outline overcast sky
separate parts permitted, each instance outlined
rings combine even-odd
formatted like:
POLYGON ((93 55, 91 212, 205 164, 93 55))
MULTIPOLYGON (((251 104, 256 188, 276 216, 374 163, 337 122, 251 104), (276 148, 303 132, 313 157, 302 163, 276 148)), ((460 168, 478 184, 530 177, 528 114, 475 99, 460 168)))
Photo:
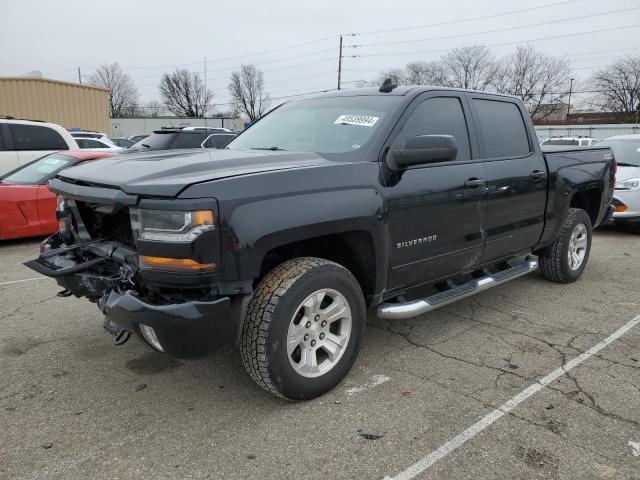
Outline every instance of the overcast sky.
POLYGON ((511 0, 449 0, 442 2, 418 0, 315 0, 224 1, 108 0, 1 0, 0 5, 0 76, 19 75, 32 70, 41 70, 46 77, 77 82, 77 66, 85 77, 100 63, 118 62, 138 86, 141 103, 158 99, 157 87, 161 74, 180 65, 198 72, 204 71, 203 58, 207 58, 207 84, 215 93, 214 101, 223 111, 228 100, 227 87, 229 74, 242 63, 254 63, 263 70, 268 92, 274 97, 332 88, 337 83, 338 34, 363 33, 343 39, 345 46, 356 44, 358 48, 344 48, 343 81, 372 80, 383 68, 400 67, 411 61, 436 59, 448 48, 475 44, 488 45, 497 57, 511 52, 517 43, 530 43, 549 54, 572 57, 576 78, 586 78, 593 70, 627 54, 640 55, 640 2, 636 0, 536 0, 515 2, 511 0), (457 23, 461 20, 488 16, 493 17, 457 23), (529 11, 505 15, 498 14, 524 9, 529 11), (610 30, 581 35, 573 35, 594 30, 610 30), (402 30, 380 33, 365 33, 393 29, 402 30))

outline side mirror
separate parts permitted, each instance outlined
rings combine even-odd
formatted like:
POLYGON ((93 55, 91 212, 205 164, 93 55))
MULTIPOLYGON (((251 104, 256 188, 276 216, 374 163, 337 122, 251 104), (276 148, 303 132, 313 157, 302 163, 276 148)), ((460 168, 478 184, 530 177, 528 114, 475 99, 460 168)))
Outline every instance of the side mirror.
POLYGON ((387 155, 387 165, 393 170, 400 170, 409 166, 449 161, 455 160, 457 153, 457 148, 454 137, 450 135, 421 135, 409 139, 403 149, 390 150, 387 155))

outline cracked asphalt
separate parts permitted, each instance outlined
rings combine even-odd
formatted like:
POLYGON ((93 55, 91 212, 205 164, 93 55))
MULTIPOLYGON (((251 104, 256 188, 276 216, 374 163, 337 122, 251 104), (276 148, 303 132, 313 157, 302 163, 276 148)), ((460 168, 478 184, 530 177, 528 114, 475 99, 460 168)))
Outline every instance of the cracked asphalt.
MULTIPOLYGON (((580 282, 569 285, 552 284, 535 273, 426 315, 406 321, 380 321, 370 315, 365 342, 355 367, 341 385, 323 397, 306 403, 290 403, 274 398, 254 385, 244 372, 237 352, 226 352, 195 361, 176 361, 158 355, 134 340, 121 347, 113 347, 96 306, 81 299, 55 297, 58 287, 49 279, 3 284, 37 276, 20 264, 37 254, 37 240, 0 244, 0 479, 188 479, 381 478, 395 475, 433 451, 539 379, 604 339, 640 313, 640 235, 611 229, 597 231, 589 264, 580 282)), ((640 479, 640 325, 539 392, 424 472, 418 479, 640 479)))

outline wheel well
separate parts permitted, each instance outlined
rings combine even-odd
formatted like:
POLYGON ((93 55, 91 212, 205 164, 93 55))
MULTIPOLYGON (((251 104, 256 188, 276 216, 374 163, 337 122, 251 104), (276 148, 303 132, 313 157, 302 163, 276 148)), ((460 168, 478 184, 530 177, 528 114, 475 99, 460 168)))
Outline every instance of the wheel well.
POLYGON ((375 289, 375 256, 373 240, 370 234, 365 231, 351 231, 308 239, 283 245, 269 251, 262 260, 260 275, 255 281, 254 288, 265 275, 275 267, 285 261, 296 257, 311 256, 333 261, 347 268, 354 276, 360 285, 368 304, 375 289))
POLYGON ((595 225, 600 207, 602 193, 600 189, 594 188, 576 192, 572 198, 569 207, 582 209, 586 211, 590 218, 593 225, 595 225))

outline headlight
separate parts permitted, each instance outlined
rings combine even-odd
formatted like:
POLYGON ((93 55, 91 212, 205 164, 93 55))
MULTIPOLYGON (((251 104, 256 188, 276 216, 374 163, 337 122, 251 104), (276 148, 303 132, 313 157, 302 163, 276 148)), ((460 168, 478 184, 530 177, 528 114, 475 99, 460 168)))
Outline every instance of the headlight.
POLYGON ((635 190, 640 189, 640 178, 631 178, 633 179, 621 180, 616 181, 615 185, 615 189, 626 190, 635 190))
POLYGON ((190 242, 203 233, 215 229, 215 217, 213 211, 209 210, 185 211, 153 210, 143 209, 131 209, 131 216, 132 228, 137 239, 144 240, 170 242, 190 242))

